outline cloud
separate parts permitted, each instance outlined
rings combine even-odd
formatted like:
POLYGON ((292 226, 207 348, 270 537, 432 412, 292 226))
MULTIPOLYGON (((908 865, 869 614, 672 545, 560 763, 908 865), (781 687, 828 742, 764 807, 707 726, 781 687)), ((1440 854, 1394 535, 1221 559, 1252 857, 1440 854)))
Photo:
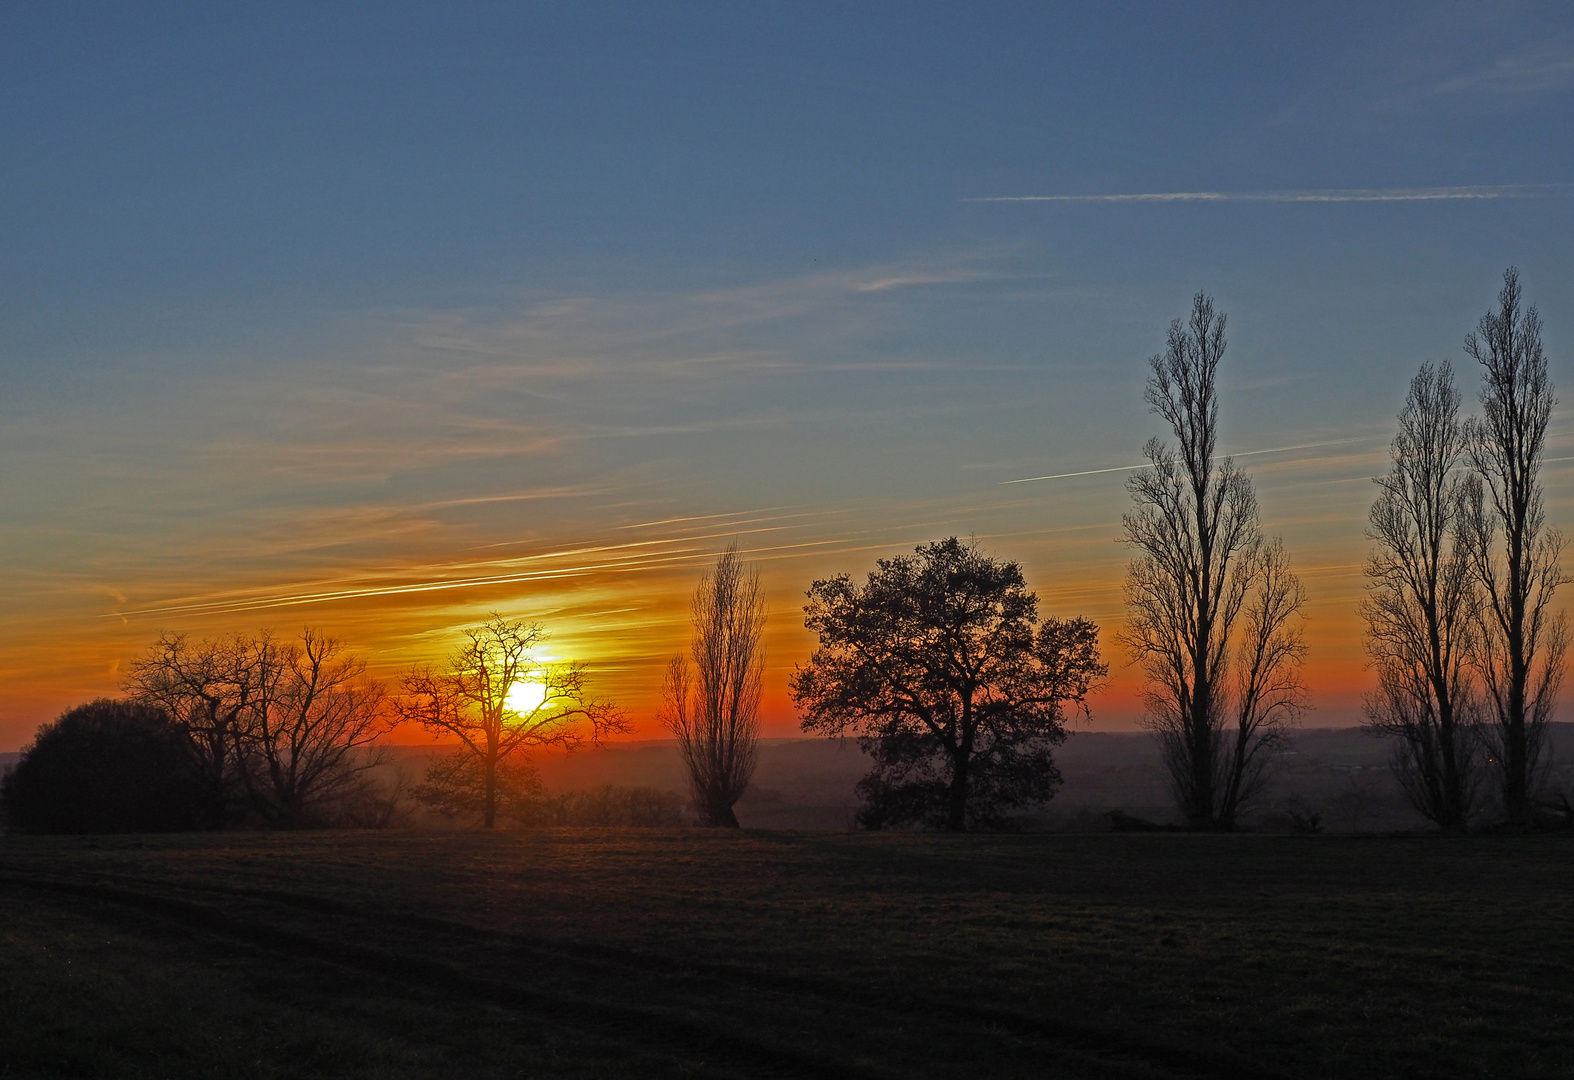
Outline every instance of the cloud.
POLYGON ((946 273, 909 273, 879 278, 867 281, 856 282, 852 285, 853 291, 861 293, 882 292, 897 288, 928 285, 964 283, 981 280, 989 276, 982 273, 963 271, 946 273))
POLYGON ((1574 86, 1574 40, 1564 37, 1556 40, 1538 42, 1500 57, 1490 65, 1441 79, 1428 88, 1432 96, 1465 95, 1496 97, 1518 97, 1556 92, 1574 86))
POLYGON ((1215 191, 998 196, 977 197, 964 200, 969 202, 1014 203, 1057 202, 1061 203, 1196 202, 1344 203, 1351 202, 1399 202, 1519 199, 1558 197, 1574 193, 1574 184, 1515 184, 1404 188, 1295 190, 1231 192, 1215 191))

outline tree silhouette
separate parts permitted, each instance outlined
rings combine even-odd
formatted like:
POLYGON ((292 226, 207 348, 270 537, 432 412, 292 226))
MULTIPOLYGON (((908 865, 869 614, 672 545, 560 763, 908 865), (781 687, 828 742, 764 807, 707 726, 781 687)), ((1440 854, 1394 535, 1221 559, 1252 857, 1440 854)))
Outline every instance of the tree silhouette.
POLYGON ((1084 706, 1085 696, 1108 670, 1099 660, 1096 625, 1084 619, 1037 622, 1037 598, 1027 590, 1018 564, 996 560, 955 537, 918 547, 914 555, 879 560, 862 587, 845 575, 812 583, 804 623, 819 636, 819 649, 792 676, 791 690, 805 730, 833 736, 854 731, 876 767, 857 787, 867 803, 862 819, 871 826, 919 822, 952 830, 999 824, 1009 809, 1051 798, 1059 780, 1051 749, 1065 738, 1064 706, 1084 706))
POLYGON ((73 708, 40 728, 34 740, 0 786, 0 800, 7 826, 18 831, 44 833, 103 833, 189 830, 205 825, 206 779, 188 732, 160 708, 133 702, 102 699, 73 708))
POLYGON ((383 685, 366 677, 366 661, 345 653, 342 642, 307 627, 296 641, 281 643, 264 633, 250 644, 252 687, 236 733, 240 776, 252 809, 271 825, 288 828, 327 823, 327 807, 351 791, 360 777, 381 762, 370 745, 390 728, 394 719, 386 708, 383 685))
POLYGON ((1528 828, 1533 816, 1536 788, 1542 769, 1545 728, 1555 708, 1568 642, 1567 616, 1550 611, 1557 588, 1567 580, 1558 566, 1564 537, 1545 523, 1540 474, 1549 419, 1556 401, 1541 340, 1541 320, 1535 307, 1523 308, 1518 271, 1507 268, 1497 310, 1487 312, 1465 342, 1465 352, 1482 366, 1482 416, 1466 425, 1471 469, 1464 500, 1463 525, 1482 599, 1479 624, 1482 640, 1480 664, 1491 720, 1492 748, 1504 813, 1511 824, 1528 828))
POLYGON ((1366 703, 1369 730, 1396 738, 1394 771, 1408 800, 1417 811, 1446 831, 1461 831, 1468 825, 1477 798, 1479 737, 1472 679, 1478 598, 1468 545, 1461 536, 1460 499, 1466 483, 1458 470, 1466 450, 1465 430, 1458 415, 1460 400, 1449 364, 1423 366, 1411 382, 1392 447, 1390 473, 1376 481, 1382 490, 1370 509, 1368 535, 1377 545, 1367 562, 1368 596, 1361 606, 1368 629, 1366 646, 1378 673, 1378 688, 1366 703))
POLYGON ((189 733, 204 781, 201 810, 205 827, 220 827, 231 822, 242 809, 238 800, 239 734, 246 721, 246 713, 257 684, 256 659, 254 645, 238 635, 193 641, 183 634, 164 633, 130 666, 124 689, 132 700, 164 710, 189 733))
POLYGON ((465 640, 441 669, 425 666, 412 669, 402 680, 403 695, 394 702, 401 720, 417 723, 434 733, 452 735, 461 742, 460 756, 473 755, 479 763, 478 798, 484 828, 494 828, 499 804, 498 765, 515 753, 543 747, 576 748, 587 739, 597 743, 608 733, 626 730, 626 721, 613 705, 587 697, 585 672, 581 664, 544 664, 534 655, 548 635, 540 624, 512 621, 495 612, 485 624, 463 631, 465 640), (531 685, 539 692, 528 708, 519 707, 516 686, 531 685))
POLYGON ((688 773, 694 805, 704 825, 738 828, 734 806, 746 789, 756 766, 764 657, 765 606, 758 575, 744 567, 734 543, 718 559, 715 567, 702 578, 692 599, 691 663, 681 656, 671 659, 664 683, 661 719, 676 738, 688 773))
POLYGON ((1125 590, 1130 621, 1121 639, 1145 667, 1148 682, 1147 723, 1158 735, 1175 797, 1189 826, 1206 829, 1233 829, 1242 810, 1262 789, 1269 748, 1303 704, 1300 670, 1305 648, 1294 621, 1305 598, 1280 541, 1263 538, 1252 481, 1228 458, 1216 461, 1217 425, 1216 369, 1226 347, 1225 317, 1203 293, 1196 294, 1190 319, 1171 322, 1166 351, 1152 357, 1145 396, 1153 411, 1167 420, 1179 444, 1174 450, 1154 437, 1143 448, 1150 466, 1127 481, 1136 507, 1123 517, 1125 540, 1139 552, 1129 566, 1125 590))

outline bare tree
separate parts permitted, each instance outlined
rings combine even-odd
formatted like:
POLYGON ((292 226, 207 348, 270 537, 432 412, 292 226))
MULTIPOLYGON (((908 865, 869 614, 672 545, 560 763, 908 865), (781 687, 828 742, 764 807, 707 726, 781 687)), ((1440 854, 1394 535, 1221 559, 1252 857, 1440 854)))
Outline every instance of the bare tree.
POLYGON ((1125 540, 1139 552, 1129 566, 1125 590, 1130 621, 1121 639, 1146 668, 1148 724, 1158 734, 1175 797, 1188 824, 1195 828, 1232 829, 1246 806, 1262 791, 1270 749, 1305 704, 1300 675, 1305 649, 1296 618, 1306 598, 1281 543, 1263 538, 1255 492, 1247 475, 1228 458, 1216 461, 1217 425, 1216 369, 1226 347, 1225 317, 1203 293, 1196 294, 1189 322, 1172 321, 1165 352, 1153 357, 1145 396, 1152 409, 1168 422, 1179 444, 1175 450, 1154 438, 1143 448, 1150 465, 1127 482, 1136 507, 1123 518, 1125 540))
POLYGON ((271 825, 288 828, 327 821, 323 810, 351 792, 363 775, 381 762, 370 745, 390 728, 392 720, 382 685, 366 676, 366 661, 346 653, 341 642, 307 627, 296 641, 281 644, 265 633, 250 643, 248 651, 252 689, 236 733, 240 774, 252 808, 271 825))
POLYGON ((1475 575, 1482 591, 1480 668, 1492 722, 1490 735, 1504 813, 1511 824, 1529 826, 1541 770, 1546 725, 1555 707, 1568 641, 1566 615, 1550 611, 1557 588, 1566 581, 1559 566, 1564 537, 1545 523, 1540 474, 1549 419, 1556 401, 1541 340, 1541 320, 1534 306, 1522 309, 1518 271, 1511 266, 1505 273, 1497 310, 1487 312, 1465 342, 1465 352, 1482 366, 1481 417, 1468 423, 1468 455, 1473 474, 1468 480, 1462 519, 1475 575))
POLYGON ((124 688, 134 701, 163 708, 190 735, 207 792, 201 822, 206 828, 226 825, 237 808, 230 798, 238 767, 237 739, 255 688, 252 650, 239 635, 193 642, 184 634, 163 633, 130 667, 124 688))
POLYGON ((676 738, 688 772, 693 800, 702 824, 738 828, 734 807, 747 788, 756 765, 765 650, 763 636, 767 613, 758 574, 745 566, 734 544, 720 555, 714 568, 703 576, 692 599, 691 663, 680 655, 670 661, 664 682, 661 719, 676 738))
POLYGON ((1367 562, 1368 595, 1361 608, 1367 627, 1367 649, 1377 672, 1378 688, 1366 701, 1367 730, 1395 738, 1393 770, 1412 807, 1444 830, 1462 831, 1470 820, 1477 797, 1479 740, 1472 676, 1478 597, 1468 546, 1460 532, 1460 500, 1465 484, 1458 470, 1468 447, 1450 364, 1424 364, 1411 382, 1391 449, 1392 469, 1376 482, 1382 490, 1370 509, 1368 535, 1377 545, 1367 562))
MULTIPOLYGON (((546 747, 574 749, 587 740, 597 744, 609 733, 626 730, 626 722, 614 705, 587 697, 585 670, 581 664, 543 664, 535 654, 548 635, 540 624, 512 621, 495 612, 484 625, 464 631, 465 641, 443 668, 416 667, 403 678, 403 695, 394 702, 398 716, 436 733, 452 735, 462 743, 457 757, 472 755, 479 761, 479 802, 484 828, 493 828, 498 814, 498 764, 516 753, 546 747)), ((460 772, 451 768, 443 775, 447 783, 460 772)))

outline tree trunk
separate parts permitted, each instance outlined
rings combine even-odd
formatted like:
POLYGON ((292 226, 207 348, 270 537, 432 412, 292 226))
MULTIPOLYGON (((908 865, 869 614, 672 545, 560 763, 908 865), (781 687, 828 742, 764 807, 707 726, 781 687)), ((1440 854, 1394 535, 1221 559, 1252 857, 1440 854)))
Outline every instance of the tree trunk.
POLYGON ((487 759, 484 766, 485 782, 484 788, 483 825, 485 829, 493 829, 495 825, 497 796, 496 773, 497 762, 495 756, 487 759))
POLYGON ((966 830, 966 814, 969 784, 968 763, 965 758, 953 758, 953 775, 948 794, 948 806, 945 830, 951 832, 961 832, 966 830))
POLYGON ((713 799, 707 810, 708 823, 713 827, 730 828, 735 829, 740 828, 733 806, 723 799, 713 799))

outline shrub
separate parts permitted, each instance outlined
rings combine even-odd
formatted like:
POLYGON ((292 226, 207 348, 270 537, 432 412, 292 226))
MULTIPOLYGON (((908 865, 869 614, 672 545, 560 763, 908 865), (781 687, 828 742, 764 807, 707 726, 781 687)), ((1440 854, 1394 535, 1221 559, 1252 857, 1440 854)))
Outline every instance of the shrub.
POLYGON ((34 740, 0 786, 0 806, 9 829, 37 833, 88 833, 182 831, 200 827, 206 794, 189 736, 159 708, 103 698, 69 710, 40 728, 34 740))

